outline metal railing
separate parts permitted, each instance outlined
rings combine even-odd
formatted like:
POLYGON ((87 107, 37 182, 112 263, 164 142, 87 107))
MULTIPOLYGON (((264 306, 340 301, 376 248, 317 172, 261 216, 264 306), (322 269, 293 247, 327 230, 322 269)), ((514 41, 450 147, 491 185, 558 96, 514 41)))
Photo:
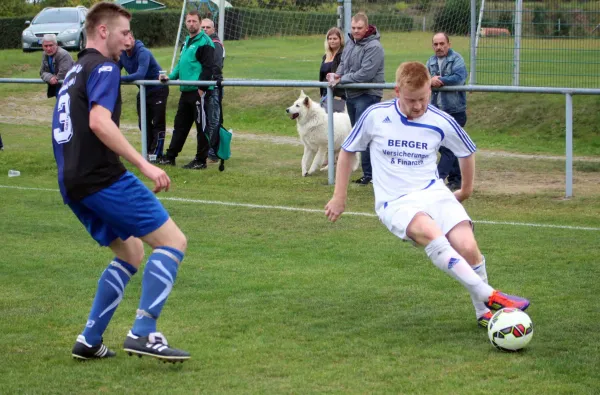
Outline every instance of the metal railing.
MULTIPOLYGON (((536 87, 506 86, 465 85, 439 88, 440 91, 492 92, 521 93, 565 94, 565 117, 566 121, 565 152, 566 156, 565 167, 565 198, 573 197, 573 112, 572 95, 600 95, 600 89, 536 87)), ((301 80, 241 80, 229 79, 222 82, 222 86, 271 87, 308 88, 326 88, 328 93, 326 102, 328 115, 328 163, 335 163, 335 158, 333 134, 333 90, 324 82, 320 82, 301 80)), ((164 85, 157 80, 140 80, 129 83, 140 87, 140 112, 142 155, 147 158, 146 104, 146 86, 164 85)), ((337 88, 365 88, 393 89, 396 84, 386 83, 384 84, 352 84, 338 85, 337 88)), ((175 86, 183 85, 208 86, 216 86, 216 81, 187 81, 175 80, 165 84, 175 86)), ((46 84, 41 79, 0 78, 0 83, 17 83, 46 84)), ((334 166, 328 166, 328 182, 331 186, 335 182, 334 166)))

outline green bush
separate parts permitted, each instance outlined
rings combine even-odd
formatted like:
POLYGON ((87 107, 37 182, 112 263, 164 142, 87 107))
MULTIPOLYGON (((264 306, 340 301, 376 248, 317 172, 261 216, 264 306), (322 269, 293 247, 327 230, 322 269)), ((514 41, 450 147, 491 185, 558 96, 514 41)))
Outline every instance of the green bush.
POLYGON ((553 36, 568 37, 570 34, 571 26, 569 22, 567 17, 561 12, 557 12, 557 13, 553 15, 553 36))
POLYGON ((154 11, 138 11, 132 13, 131 27, 136 39, 141 40, 145 45, 149 47, 166 46, 173 45, 176 39, 178 30, 181 13, 180 11, 161 10, 160 12, 154 11))
POLYGON ((509 11, 505 11, 507 12, 501 12, 498 16, 498 27, 508 29, 511 35, 514 33, 514 29, 513 12, 509 11))
MULTIPOLYGON (((236 40, 254 36, 295 35, 303 35, 324 34, 333 26, 337 25, 337 15, 329 13, 282 11, 258 9, 233 8, 226 10, 225 19, 226 23, 225 40, 236 40)), ((413 19, 409 16, 398 13, 390 14, 375 14, 369 14, 369 23, 373 24, 381 31, 413 31, 413 19)))
POLYGON ((22 47, 22 31, 26 28, 25 21, 33 19, 33 16, 24 16, 22 17, 0 18, 0 30, 2 33, 0 36, 0 49, 13 49, 22 47))
POLYGON ((470 30, 470 0, 448 0, 443 7, 439 9, 434 18, 433 31, 443 31, 450 35, 467 35, 470 30))
POLYGON ((547 27, 548 10, 542 7, 537 6, 534 8, 532 22, 534 30, 534 34, 537 36, 544 37, 548 35, 548 25, 547 27))
MULTIPOLYGON (((226 10, 225 17, 225 40, 236 40, 251 37, 285 35, 305 35, 324 34, 333 26, 337 25, 337 15, 332 13, 326 13, 291 11, 282 11, 258 9, 231 8, 226 10)), ((180 17, 180 11, 174 10, 163 10, 159 12, 153 11, 134 11, 131 23, 132 29, 136 38, 144 42, 147 47, 166 46, 173 45, 178 32, 180 17)), ((3 33, 0 37, 0 48, 21 48, 21 34, 25 26, 24 22, 33 17, 17 17, 15 18, 0 18, 0 29, 3 33)), ((387 14, 369 14, 370 23, 376 25, 380 31, 413 31, 413 19, 409 16, 399 13, 387 14)))

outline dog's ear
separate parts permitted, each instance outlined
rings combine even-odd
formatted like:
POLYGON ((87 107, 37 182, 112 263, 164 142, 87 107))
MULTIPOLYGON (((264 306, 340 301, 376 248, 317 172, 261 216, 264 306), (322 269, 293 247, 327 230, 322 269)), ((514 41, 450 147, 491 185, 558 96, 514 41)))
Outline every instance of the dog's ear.
POLYGON ((310 97, 307 96, 305 97, 303 102, 304 106, 309 107, 310 107, 310 97))
POLYGON ((306 95, 304 91, 302 90, 301 89, 300 97, 305 97, 306 95))

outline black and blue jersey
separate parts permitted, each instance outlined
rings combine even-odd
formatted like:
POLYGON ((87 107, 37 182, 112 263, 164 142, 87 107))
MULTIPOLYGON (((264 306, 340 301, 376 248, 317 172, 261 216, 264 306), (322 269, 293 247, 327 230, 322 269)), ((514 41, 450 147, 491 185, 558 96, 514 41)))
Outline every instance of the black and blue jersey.
POLYGON ((52 131, 54 155, 58 166, 58 182, 64 202, 78 201, 116 182, 126 170, 118 155, 103 144, 90 128, 90 111, 95 103, 111 111, 113 120, 118 126, 121 112, 120 70, 117 64, 94 49, 86 49, 79 53, 77 63, 68 71, 58 95, 53 115, 52 131))

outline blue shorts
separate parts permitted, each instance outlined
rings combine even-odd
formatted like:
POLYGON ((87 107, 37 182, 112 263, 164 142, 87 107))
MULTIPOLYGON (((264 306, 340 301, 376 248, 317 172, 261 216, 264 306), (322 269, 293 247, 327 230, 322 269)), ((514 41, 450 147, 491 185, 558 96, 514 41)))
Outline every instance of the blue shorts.
POLYGON ((107 246, 118 238, 125 240, 132 236, 137 237, 142 237, 154 231, 163 225, 168 220, 169 215, 157 198, 135 175, 127 171, 117 182, 77 202, 72 202, 68 204, 71 209, 93 238, 102 246, 107 246))

